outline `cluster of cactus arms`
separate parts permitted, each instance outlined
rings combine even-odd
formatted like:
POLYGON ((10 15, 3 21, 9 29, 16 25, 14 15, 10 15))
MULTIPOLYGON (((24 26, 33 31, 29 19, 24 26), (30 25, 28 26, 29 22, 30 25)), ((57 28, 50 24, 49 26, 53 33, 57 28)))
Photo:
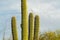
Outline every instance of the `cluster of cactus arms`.
POLYGON ((13 16, 11 20, 11 24, 12 32, 13 40, 18 40, 17 30, 16 25, 16 18, 14 17, 13 16))
POLYGON ((37 15, 36 14, 35 19, 32 13, 30 13, 29 16, 29 40, 39 40, 39 26, 40 28, 39 24, 40 20, 39 22, 39 16, 37 15))
MULTIPOLYGON (((22 36, 21 40, 39 40, 39 35, 38 37, 39 33, 39 16, 37 15, 36 14, 35 19, 32 12, 29 14, 29 18, 28 17, 27 9, 26 0, 21 0, 21 20, 22 18, 21 22, 21 26, 22 32, 21 33, 22 35, 21 38, 22 36), (28 21, 28 19, 29 20, 29 24, 28 21)), ((16 18, 14 17, 13 16, 11 22, 12 32, 13 40, 18 40, 17 32, 16 25, 16 18)))

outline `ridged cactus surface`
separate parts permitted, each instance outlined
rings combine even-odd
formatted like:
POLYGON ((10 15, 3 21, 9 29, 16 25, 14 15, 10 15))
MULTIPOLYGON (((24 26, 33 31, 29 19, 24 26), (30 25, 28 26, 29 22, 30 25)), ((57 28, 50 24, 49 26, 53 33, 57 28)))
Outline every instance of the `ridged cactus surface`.
POLYGON ((28 16, 27 9, 26 0, 21 0, 21 10, 22 18, 21 22, 22 22, 21 26, 22 30, 22 40, 28 40, 28 16))
POLYGON ((29 16, 29 40, 33 40, 34 34, 34 18, 32 13, 30 13, 29 16))
POLYGON ((16 25, 16 18, 14 17, 13 16, 11 20, 11 24, 12 32, 13 40, 18 40, 17 30, 16 25))
POLYGON ((34 40, 39 40, 39 16, 37 15, 35 16, 34 27, 34 40))

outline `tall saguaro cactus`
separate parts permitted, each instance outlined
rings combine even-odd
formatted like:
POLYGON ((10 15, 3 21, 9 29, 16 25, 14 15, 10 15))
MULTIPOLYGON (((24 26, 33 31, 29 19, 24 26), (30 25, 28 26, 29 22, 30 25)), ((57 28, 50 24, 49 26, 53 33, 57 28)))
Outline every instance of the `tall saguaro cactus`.
POLYGON ((32 13, 30 13, 29 16, 29 40, 33 40, 34 34, 34 18, 32 13))
POLYGON ((39 40, 39 16, 37 14, 35 17, 34 28, 34 40, 39 40))
POLYGON ((11 24, 12 32, 13 40, 18 40, 18 38, 16 26, 16 18, 14 17, 13 16, 11 20, 11 24))
POLYGON ((21 8, 22 20, 21 19, 22 23, 21 25, 22 31, 22 40, 28 40, 28 16, 27 9, 26 0, 21 0, 21 8))

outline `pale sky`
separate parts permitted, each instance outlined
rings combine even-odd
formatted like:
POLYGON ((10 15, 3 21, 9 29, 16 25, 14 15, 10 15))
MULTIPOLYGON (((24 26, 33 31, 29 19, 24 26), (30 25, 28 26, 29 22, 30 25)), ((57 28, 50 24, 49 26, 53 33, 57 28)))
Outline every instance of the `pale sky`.
MULTIPOLYGON (((34 16, 35 15, 38 14, 40 18, 40 32, 44 32, 49 30, 53 31, 58 29, 59 31, 60 27, 60 0, 27 0, 27 7, 28 13, 32 11, 33 11, 34 16)), ((18 31, 17 29, 18 33, 18 36, 20 40, 21 40, 21 30, 20 26, 21 22, 21 0, 0 0, 0 40, 2 40, 3 36, 4 29, 6 29, 5 32, 5 38, 9 37, 7 38, 9 38, 11 33, 11 18, 12 16, 16 16, 17 22, 17 27, 18 31)))
POLYGON ((29 11, 33 10, 34 14, 38 14, 40 17, 40 30, 42 31, 46 31, 50 30, 54 31, 55 30, 60 29, 60 0, 28 0, 28 9, 29 11))

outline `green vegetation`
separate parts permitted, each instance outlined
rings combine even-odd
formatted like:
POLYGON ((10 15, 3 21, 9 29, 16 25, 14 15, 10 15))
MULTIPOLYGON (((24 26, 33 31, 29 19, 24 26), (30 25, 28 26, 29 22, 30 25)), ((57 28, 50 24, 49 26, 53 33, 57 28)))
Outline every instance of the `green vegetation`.
POLYGON ((13 40, 18 40, 17 30, 16 25, 16 18, 14 17, 13 16, 11 20, 11 24, 12 32, 13 40))
POLYGON ((22 40, 28 40, 28 18, 27 7, 26 8, 27 4, 26 6, 26 0, 21 0, 21 12, 22 18, 21 22, 22 34, 22 40))
POLYGON ((40 34, 40 36, 39 40, 60 40, 60 31, 55 32, 57 31, 53 32, 46 32, 42 34, 40 34))
POLYGON ((30 13, 29 16, 29 40, 33 40, 34 34, 34 18, 32 13, 30 13))
POLYGON ((39 40, 39 26, 40 28, 39 23, 39 16, 37 15, 35 16, 34 27, 34 40, 39 40))

